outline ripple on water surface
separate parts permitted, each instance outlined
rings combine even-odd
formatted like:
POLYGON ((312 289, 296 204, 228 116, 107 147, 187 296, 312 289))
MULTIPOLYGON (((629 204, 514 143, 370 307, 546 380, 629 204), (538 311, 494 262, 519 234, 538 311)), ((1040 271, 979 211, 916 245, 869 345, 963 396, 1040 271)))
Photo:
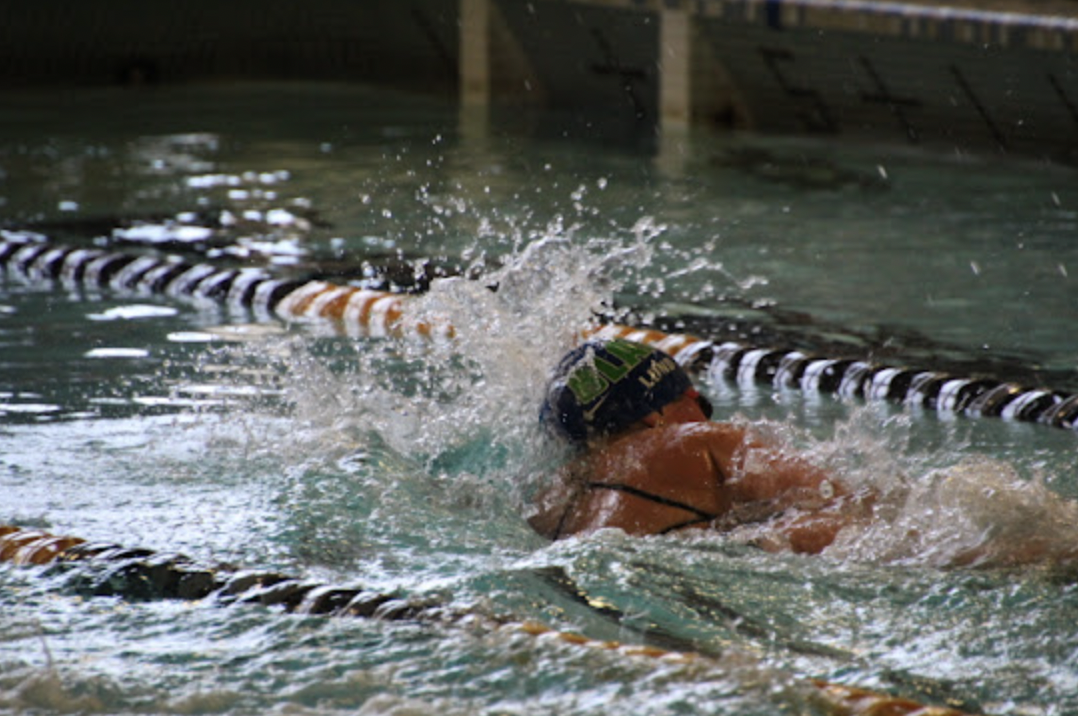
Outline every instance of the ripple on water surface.
MULTIPOLYGON (((766 335, 969 364, 1074 372, 1068 284, 1075 267, 1072 177, 1060 168, 934 158, 910 152, 769 138, 688 136, 679 156, 650 156, 511 132, 469 139, 456 110, 358 88, 228 88, 155 91, 134 129, 124 108, 94 99, 94 112, 50 112, 35 131, 4 116, 5 214, 57 239, 326 276, 367 286, 381 270, 404 287, 441 275, 415 303, 418 314, 463 327, 453 347, 342 338, 314 325, 288 326, 210 305, 0 279, 0 518, 52 530, 445 603, 468 618, 457 623, 291 617, 267 608, 90 598, 75 574, 0 566, 0 710, 54 712, 626 713, 815 713, 819 707, 798 684, 808 674, 995 713, 1078 713, 1074 574, 1045 566, 972 570, 946 567, 962 550, 1035 536, 1049 553, 1074 545, 1074 511, 1052 501, 1052 494, 1076 495, 1073 434, 882 406, 865 407, 787 390, 703 382, 722 415, 755 418, 857 483, 883 489, 881 524, 849 535, 822 559, 770 555, 713 534, 634 539, 608 532, 548 546, 523 520, 527 497, 561 457, 537 449, 536 407, 548 364, 592 313, 634 308, 633 319, 672 318, 720 331, 728 322, 766 335), (703 652, 712 658, 685 664, 642 659, 493 628, 508 619, 534 619, 596 638, 703 652)), ((48 107, 76 99, 35 98, 48 107)))

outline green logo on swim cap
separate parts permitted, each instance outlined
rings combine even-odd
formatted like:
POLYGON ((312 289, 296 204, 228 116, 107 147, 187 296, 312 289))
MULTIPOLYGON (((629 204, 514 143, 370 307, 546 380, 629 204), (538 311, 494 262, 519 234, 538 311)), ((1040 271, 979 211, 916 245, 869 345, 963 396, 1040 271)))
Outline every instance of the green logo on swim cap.
POLYGON ((617 339, 607 341, 593 340, 575 348, 563 357, 548 386, 547 396, 540 411, 541 419, 571 441, 582 442, 592 437, 617 432, 649 414, 678 399, 692 385, 689 378, 672 357, 644 344, 617 339))
POLYGON ((645 345, 615 338, 604 346, 607 352, 620 361, 620 365, 609 361, 598 355, 594 355, 591 363, 581 365, 569 376, 566 382, 567 386, 581 405, 587 405, 600 396, 610 385, 619 381, 653 353, 653 349, 645 345))

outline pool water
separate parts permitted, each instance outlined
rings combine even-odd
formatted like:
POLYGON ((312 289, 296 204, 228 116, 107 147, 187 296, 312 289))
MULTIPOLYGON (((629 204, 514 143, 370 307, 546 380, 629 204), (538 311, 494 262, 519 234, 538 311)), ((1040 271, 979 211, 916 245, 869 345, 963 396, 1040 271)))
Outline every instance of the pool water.
POLYGON ((392 621, 288 615, 264 607, 90 597, 75 570, 0 566, 0 712, 596 714, 822 713, 804 680, 815 677, 987 713, 1078 714, 1078 578, 1066 556, 1078 543, 1074 432, 1040 425, 971 418, 700 377, 720 416, 757 421, 855 484, 871 484, 884 494, 882 520, 817 557, 766 554, 716 534, 632 538, 610 531, 549 545, 525 523, 528 500, 564 457, 541 437, 535 416, 545 375, 578 327, 595 317, 969 373, 1077 392, 1072 274, 1078 276, 1078 185, 1074 169, 1028 158, 929 154, 913 146, 839 145, 823 140, 698 132, 644 138, 609 118, 495 111, 490 117, 431 100, 336 84, 218 86, 24 93, 0 110, 0 229, 65 244, 162 252, 223 265, 264 267, 276 274, 412 292, 416 314, 449 317, 458 332, 454 341, 348 337, 328 325, 281 322, 204 302, 47 284, 10 273, 0 279, 0 521, 383 592, 444 605, 472 620, 392 621), (701 653, 709 658, 685 664, 578 647, 483 625, 530 619, 596 638, 701 653), (1041 542, 1048 556, 1017 567, 954 568, 954 555, 986 539, 1041 542))

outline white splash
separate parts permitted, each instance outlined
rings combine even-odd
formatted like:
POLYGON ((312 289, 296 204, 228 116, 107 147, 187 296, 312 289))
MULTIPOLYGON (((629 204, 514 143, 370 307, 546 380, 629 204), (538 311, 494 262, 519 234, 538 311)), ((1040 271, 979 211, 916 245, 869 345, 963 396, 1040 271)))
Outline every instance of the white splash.
POLYGON ((636 271, 651 260, 650 232, 644 228, 629 241, 606 239, 581 240, 559 227, 549 227, 546 232, 524 243, 491 271, 490 260, 477 251, 475 262, 489 267, 480 280, 450 278, 433 281, 428 293, 409 299, 405 323, 435 322, 455 326, 454 338, 431 341, 416 338, 358 339, 343 371, 330 369, 322 359, 307 355, 303 345, 291 344, 286 388, 296 419, 332 442, 362 442, 364 431, 372 431, 399 454, 436 457, 476 442, 516 453, 515 461, 528 462, 521 454, 534 449, 542 391, 553 365, 600 313, 608 313, 627 266, 636 271))
POLYGON ((132 320, 163 318, 179 315, 179 310, 170 306, 139 304, 130 304, 128 305, 116 306, 97 313, 87 314, 87 319, 95 321, 132 320))
POLYGON ((967 566, 993 567, 1029 564, 1058 564, 1078 561, 1078 503, 1066 500, 1048 488, 1041 479, 1023 479, 1009 463, 982 457, 968 457, 950 467, 933 470, 918 478, 909 480, 904 489, 890 492, 876 506, 873 522, 862 528, 843 531, 826 553, 835 557, 878 562, 926 565, 940 567, 967 566))
POLYGON ((134 359, 145 358, 150 355, 150 350, 143 348, 117 347, 99 347, 88 351, 83 355, 88 358, 101 359, 134 359))

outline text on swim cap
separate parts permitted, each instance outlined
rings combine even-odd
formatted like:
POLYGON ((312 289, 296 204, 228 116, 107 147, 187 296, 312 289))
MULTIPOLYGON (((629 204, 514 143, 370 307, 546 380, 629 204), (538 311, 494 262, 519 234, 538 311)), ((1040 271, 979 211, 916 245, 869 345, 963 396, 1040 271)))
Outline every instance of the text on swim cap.
POLYGON ((650 390, 660 383, 666 376, 678 369, 677 363, 671 358, 667 356, 649 366, 646 375, 640 376, 639 381, 646 389, 650 390))

